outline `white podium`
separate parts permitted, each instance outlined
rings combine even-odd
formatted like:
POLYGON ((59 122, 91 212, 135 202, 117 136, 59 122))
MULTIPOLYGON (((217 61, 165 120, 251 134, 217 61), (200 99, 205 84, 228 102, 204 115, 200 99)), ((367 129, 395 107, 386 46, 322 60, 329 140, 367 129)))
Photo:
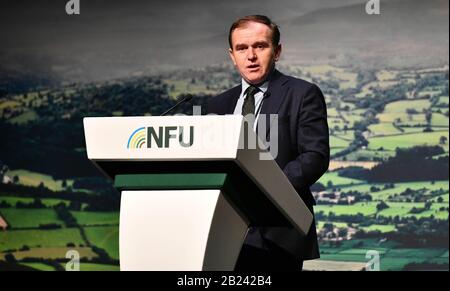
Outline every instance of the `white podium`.
POLYGON ((312 215, 275 161, 269 158, 269 153, 259 147, 254 131, 244 134, 244 121, 242 116, 228 115, 220 116, 113 117, 84 118, 84 126, 88 158, 108 177, 114 180, 114 184, 121 192, 120 223, 120 270, 173 270, 184 271, 213 270, 233 270, 248 230, 249 226, 292 226, 303 235, 307 233, 312 222, 312 215), (251 145, 254 140, 257 147, 251 145))

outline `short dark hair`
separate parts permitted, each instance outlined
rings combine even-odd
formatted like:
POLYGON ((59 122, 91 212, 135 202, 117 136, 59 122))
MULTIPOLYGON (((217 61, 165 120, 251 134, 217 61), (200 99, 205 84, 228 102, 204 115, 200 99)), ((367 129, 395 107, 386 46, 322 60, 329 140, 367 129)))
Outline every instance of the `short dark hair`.
POLYGON ((230 27, 228 39, 230 48, 233 49, 232 44, 232 32, 236 29, 246 25, 249 22, 254 22, 261 23, 266 25, 271 29, 272 33, 272 43, 274 47, 278 46, 280 39, 280 33, 278 25, 274 23, 271 19, 264 15, 249 15, 240 18, 235 21, 230 27))

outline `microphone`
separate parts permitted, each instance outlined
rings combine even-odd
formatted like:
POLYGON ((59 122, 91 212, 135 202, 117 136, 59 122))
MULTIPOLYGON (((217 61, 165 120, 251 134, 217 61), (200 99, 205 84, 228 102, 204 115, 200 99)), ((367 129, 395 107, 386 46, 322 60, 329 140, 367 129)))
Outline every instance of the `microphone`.
POLYGON ((263 96, 263 99, 267 98, 271 96, 271 93, 268 91, 266 91, 263 96))
POLYGON ((173 106, 161 114, 160 116, 163 116, 170 112, 174 109, 176 108, 183 103, 190 101, 193 97, 193 95, 189 94, 187 94, 183 99, 178 102, 173 106))

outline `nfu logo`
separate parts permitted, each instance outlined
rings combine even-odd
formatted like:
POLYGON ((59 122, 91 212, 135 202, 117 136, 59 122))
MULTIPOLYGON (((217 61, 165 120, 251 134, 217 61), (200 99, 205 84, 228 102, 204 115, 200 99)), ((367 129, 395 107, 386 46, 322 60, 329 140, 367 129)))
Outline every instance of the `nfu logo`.
POLYGON ((189 133, 185 134, 186 131, 184 126, 161 126, 156 128, 154 127, 142 127, 135 130, 130 136, 128 140, 127 147, 128 149, 147 148, 151 148, 155 146, 159 148, 170 148, 170 141, 173 139, 178 139, 178 143, 183 147, 192 147, 194 140, 194 127, 189 125, 189 133), (186 134, 188 137, 187 139, 186 134))

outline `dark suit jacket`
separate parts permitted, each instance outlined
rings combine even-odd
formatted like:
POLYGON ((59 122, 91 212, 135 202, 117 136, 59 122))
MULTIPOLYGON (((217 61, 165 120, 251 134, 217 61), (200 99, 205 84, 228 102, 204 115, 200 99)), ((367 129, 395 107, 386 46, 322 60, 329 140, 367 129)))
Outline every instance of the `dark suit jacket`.
MULTIPOLYGON (((315 201, 309 188, 313 184, 327 171, 329 162, 329 135, 325 100, 321 91, 317 86, 306 81, 285 75, 274 69, 269 79, 269 86, 264 98, 260 114, 278 114, 278 153, 275 160, 311 211, 315 201)), ((268 240, 285 249, 300 259, 313 259, 319 257, 316 229, 314 224, 305 238, 292 228, 282 227, 258 228, 262 240, 268 240)), ((211 99, 208 104, 208 113, 221 114, 233 114, 236 104, 241 92, 241 86, 237 86, 211 99)), ((267 126, 266 135, 266 140, 269 140, 270 126, 267 126)))

